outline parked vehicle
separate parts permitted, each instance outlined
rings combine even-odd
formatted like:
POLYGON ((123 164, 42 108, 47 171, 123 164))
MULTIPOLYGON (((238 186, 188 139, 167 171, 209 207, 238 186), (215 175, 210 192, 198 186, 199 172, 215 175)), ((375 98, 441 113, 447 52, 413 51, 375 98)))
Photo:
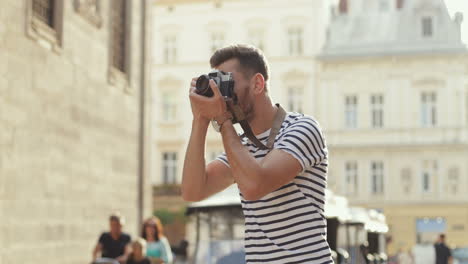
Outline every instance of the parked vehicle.
MULTIPOLYGON (((243 246, 244 230, 244 220, 239 193, 237 186, 233 185, 227 189, 200 202, 191 203, 188 207, 186 212, 189 217, 189 222, 187 228, 189 244, 193 246, 188 254, 188 258, 198 263, 214 264, 223 263, 242 263, 245 255, 243 246)), ((357 264, 364 263, 364 256, 369 256, 375 264, 387 263, 385 252, 385 234, 388 230, 384 215, 374 210, 349 206, 346 197, 338 196, 327 190, 326 195, 325 216, 327 220, 327 240, 333 252, 333 256, 336 264, 357 264)))
POLYGON ((459 264, 468 264, 468 247, 464 247, 466 248, 457 248, 453 249, 452 253, 453 257, 458 263, 459 264))

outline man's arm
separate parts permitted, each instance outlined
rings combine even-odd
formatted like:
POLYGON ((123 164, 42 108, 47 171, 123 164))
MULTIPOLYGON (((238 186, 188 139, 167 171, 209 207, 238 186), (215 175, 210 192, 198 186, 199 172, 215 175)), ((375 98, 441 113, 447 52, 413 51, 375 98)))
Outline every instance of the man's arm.
POLYGON ((282 186, 293 180, 302 169, 300 162, 289 154, 283 151, 277 149, 273 150, 258 163, 256 160, 242 144, 239 137, 230 121, 226 121, 222 127, 222 133, 223 143, 232 171, 232 175, 245 199, 250 200, 257 200, 266 195, 276 190, 282 186))
POLYGON ((98 258, 98 254, 102 251, 102 245, 101 243, 97 243, 93 251, 92 257, 93 255, 93 261, 97 259, 98 258))
POLYGON ((226 188, 234 182, 229 168, 221 162, 216 160, 210 163, 206 167, 205 156, 205 143, 207 128, 209 123, 194 119, 192 127, 192 131, 185 158, 183 171, 182 188, 182 197, 188 201, 199 201, 226 188))
MULTIPOLYGON (((195 89, 196 77, 191 82, 190 98, 193 115, 192 129, 190 138, 186 153, 183 171, 182 188, 182 196, 185 201, 199 201, 213 194, 223 190, 234 182, 230 170, 226 165, 219 161, 214 161, 206 166, 205 157, 205 144, 207 131, 209 124, 209 120, 217 116, 226 111, 226 105, 219 91, 215 90, 215 95, 210 98, 196 94, 195 89)), ((212 79, 209 85, 214 85, 212 79)))
POLYGON ((132 249, 130 243, 126 243, 128 244, 126 245, 124 250, 124 254, 116 258, 116 260, 120 262, 122 264, 126 263, 126 261, 127 261, 129 257, 132 252, 132 249))

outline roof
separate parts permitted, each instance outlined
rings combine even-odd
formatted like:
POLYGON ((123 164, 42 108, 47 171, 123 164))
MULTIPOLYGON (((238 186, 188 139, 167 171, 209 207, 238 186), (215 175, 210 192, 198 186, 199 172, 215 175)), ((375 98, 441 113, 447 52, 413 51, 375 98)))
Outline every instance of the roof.
POLYGON ((241 202, 238 188, 235 183, 224 190, 207 198, 203 200, 198 202, 194 202, 189 204, 187 213, 190 214, 193 210, 198 209, 204 209, 219 208, 226 207, 241 206, 241 202))
MULTIPOLYGON (((326 199, 324 215, 328 218, 337 218, 340 222, 347 223, 363 223, 366 230, 372 232, 384 233, 388 232, 388 227, 386 223, 385 216, 381 213, 375 210, 358 207, 349 207, 347 198, 335 194, 330 190, 326 190, 325 192, 326 199)), ((201 201, 189 204, 187 208, 187 215, 198 211, 207 211, 217 209, 221 209, 236 208, 241 209, 241 201, 238 188, 236 184, 233 184, 221 192, 213 195, 208 198, 201 201)))
POLYGON ((337 58, 341 57, 403 55, 417 53, 439 53, 443 54, 460 53, 466 52, 466 48, 461 39, 461 32, 460 28, 463 21, 463 14, 457 13, 452 19, 443 0, 405 0, 402 7, 396 7, 395 1, 385 0, 376 1, 370 0, 354 0, 349 2, 348 10, 344 12, 338 12, 334 6, 327 34, 327 39, 320 58, 337 58))
POLYGON ((364 223, 364 228, 369 232, 381 233, 385 233, 389 230, 384 214, 372 209, 368 209, 359 207, 351 207, 350 209, 351 217, 350 221, 355 222, 360 222, 364 223))

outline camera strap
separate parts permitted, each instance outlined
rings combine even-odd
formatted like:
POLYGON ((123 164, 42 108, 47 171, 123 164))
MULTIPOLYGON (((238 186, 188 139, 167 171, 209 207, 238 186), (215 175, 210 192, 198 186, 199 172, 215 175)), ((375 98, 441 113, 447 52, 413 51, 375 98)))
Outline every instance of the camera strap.
POLYGON ((235 119, 235 122, 238 122, 243 129, 244 133, 241 137, 246 137, 255 145, 262 150, 272 149, 277 135, 286 116, 286 111, 278 104, 275 105, 279 108, 278 109, 274 119, 273 123, 267 142, 266 146, 255 136, 250 126, 247 121, 243 112, 238 104, 233 104, 232 101, 228 105, 235 119))

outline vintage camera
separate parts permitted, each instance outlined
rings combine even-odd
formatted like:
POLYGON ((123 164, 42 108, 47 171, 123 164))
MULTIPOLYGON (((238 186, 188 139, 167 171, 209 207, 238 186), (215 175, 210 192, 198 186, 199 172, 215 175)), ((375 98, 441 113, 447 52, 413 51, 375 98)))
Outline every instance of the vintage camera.
POLYGON ((232 98, 234 97, 234 82, 233 78, 232 73, 215 70, 207 74, 202 75, 197 79, 196 84, 196 93, 208 97, 212 97, 214 94, 209 84, 209 79, 213 79, 219 88, 220 91, 223 97, 232 98))

